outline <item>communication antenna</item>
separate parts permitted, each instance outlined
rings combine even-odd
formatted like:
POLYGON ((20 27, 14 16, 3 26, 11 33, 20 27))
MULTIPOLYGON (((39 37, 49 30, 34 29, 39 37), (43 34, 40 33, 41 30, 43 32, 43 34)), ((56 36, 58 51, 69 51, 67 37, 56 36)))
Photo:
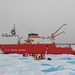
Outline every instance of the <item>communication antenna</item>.
POLYGON ((11 31, 12 36, 13 35, 16 35, 15 25, 14 23, 14 27, 11 31))

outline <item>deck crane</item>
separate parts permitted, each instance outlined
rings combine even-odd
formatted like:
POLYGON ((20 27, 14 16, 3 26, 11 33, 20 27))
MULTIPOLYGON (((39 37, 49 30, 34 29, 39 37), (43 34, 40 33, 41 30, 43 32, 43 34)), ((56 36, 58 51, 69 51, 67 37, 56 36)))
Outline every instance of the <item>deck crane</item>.
POLYGON ((51 39, 53 39, 54 40, 56 36, 61 35, 59 34, 66 33, 64 31, 60 32, 61 33, 55 34, 64 26, 68 24, 63 24, 62 26, 53 33, 52 32, 51 39))

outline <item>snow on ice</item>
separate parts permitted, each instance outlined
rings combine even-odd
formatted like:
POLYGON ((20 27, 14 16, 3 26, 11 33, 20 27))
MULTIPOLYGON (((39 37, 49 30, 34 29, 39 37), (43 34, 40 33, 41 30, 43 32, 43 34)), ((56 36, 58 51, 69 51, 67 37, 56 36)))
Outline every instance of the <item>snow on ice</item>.
POLYGON ((23 55, 17 54, 0 54, 0 75, 75 75, 75 55, 69 55, 71 54, 67 55, 68 54, 53 55, 51 54, 47 55, 45 60, 34 60, 32 56, 26 57, 21 56, 23 55), (51 58, 51 60, 47 60, 47 58, 51 58))

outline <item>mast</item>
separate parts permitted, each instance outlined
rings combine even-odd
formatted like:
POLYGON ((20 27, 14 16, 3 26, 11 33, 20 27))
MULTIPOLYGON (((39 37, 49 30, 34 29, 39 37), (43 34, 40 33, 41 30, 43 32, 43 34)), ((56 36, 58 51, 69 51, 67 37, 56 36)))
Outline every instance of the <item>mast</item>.
POLYGON ((15 27, 16 28, 14 23, 14 26, 12 30, 11 29, 11 34, 14 35, 16 35, 16 31, 15 27))

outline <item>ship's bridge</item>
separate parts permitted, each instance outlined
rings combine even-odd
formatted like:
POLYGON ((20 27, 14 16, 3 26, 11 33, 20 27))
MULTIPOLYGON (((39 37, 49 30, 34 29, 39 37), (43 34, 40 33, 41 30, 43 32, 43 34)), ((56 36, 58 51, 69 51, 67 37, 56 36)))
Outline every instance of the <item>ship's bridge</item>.
POLYGON ((40 36, 38 34, 34 33, 30 33, 29 35, 28 33, 28 38, 40 38, 40 36))
POLYGON ((28 36, 27 40, 24 41, 27 43, 38 44, 42 44, 40 43, 44 44, 48 43, 52 43, 50 40, 50 39, 39 36, 37 33, 29 33, 28 36))

